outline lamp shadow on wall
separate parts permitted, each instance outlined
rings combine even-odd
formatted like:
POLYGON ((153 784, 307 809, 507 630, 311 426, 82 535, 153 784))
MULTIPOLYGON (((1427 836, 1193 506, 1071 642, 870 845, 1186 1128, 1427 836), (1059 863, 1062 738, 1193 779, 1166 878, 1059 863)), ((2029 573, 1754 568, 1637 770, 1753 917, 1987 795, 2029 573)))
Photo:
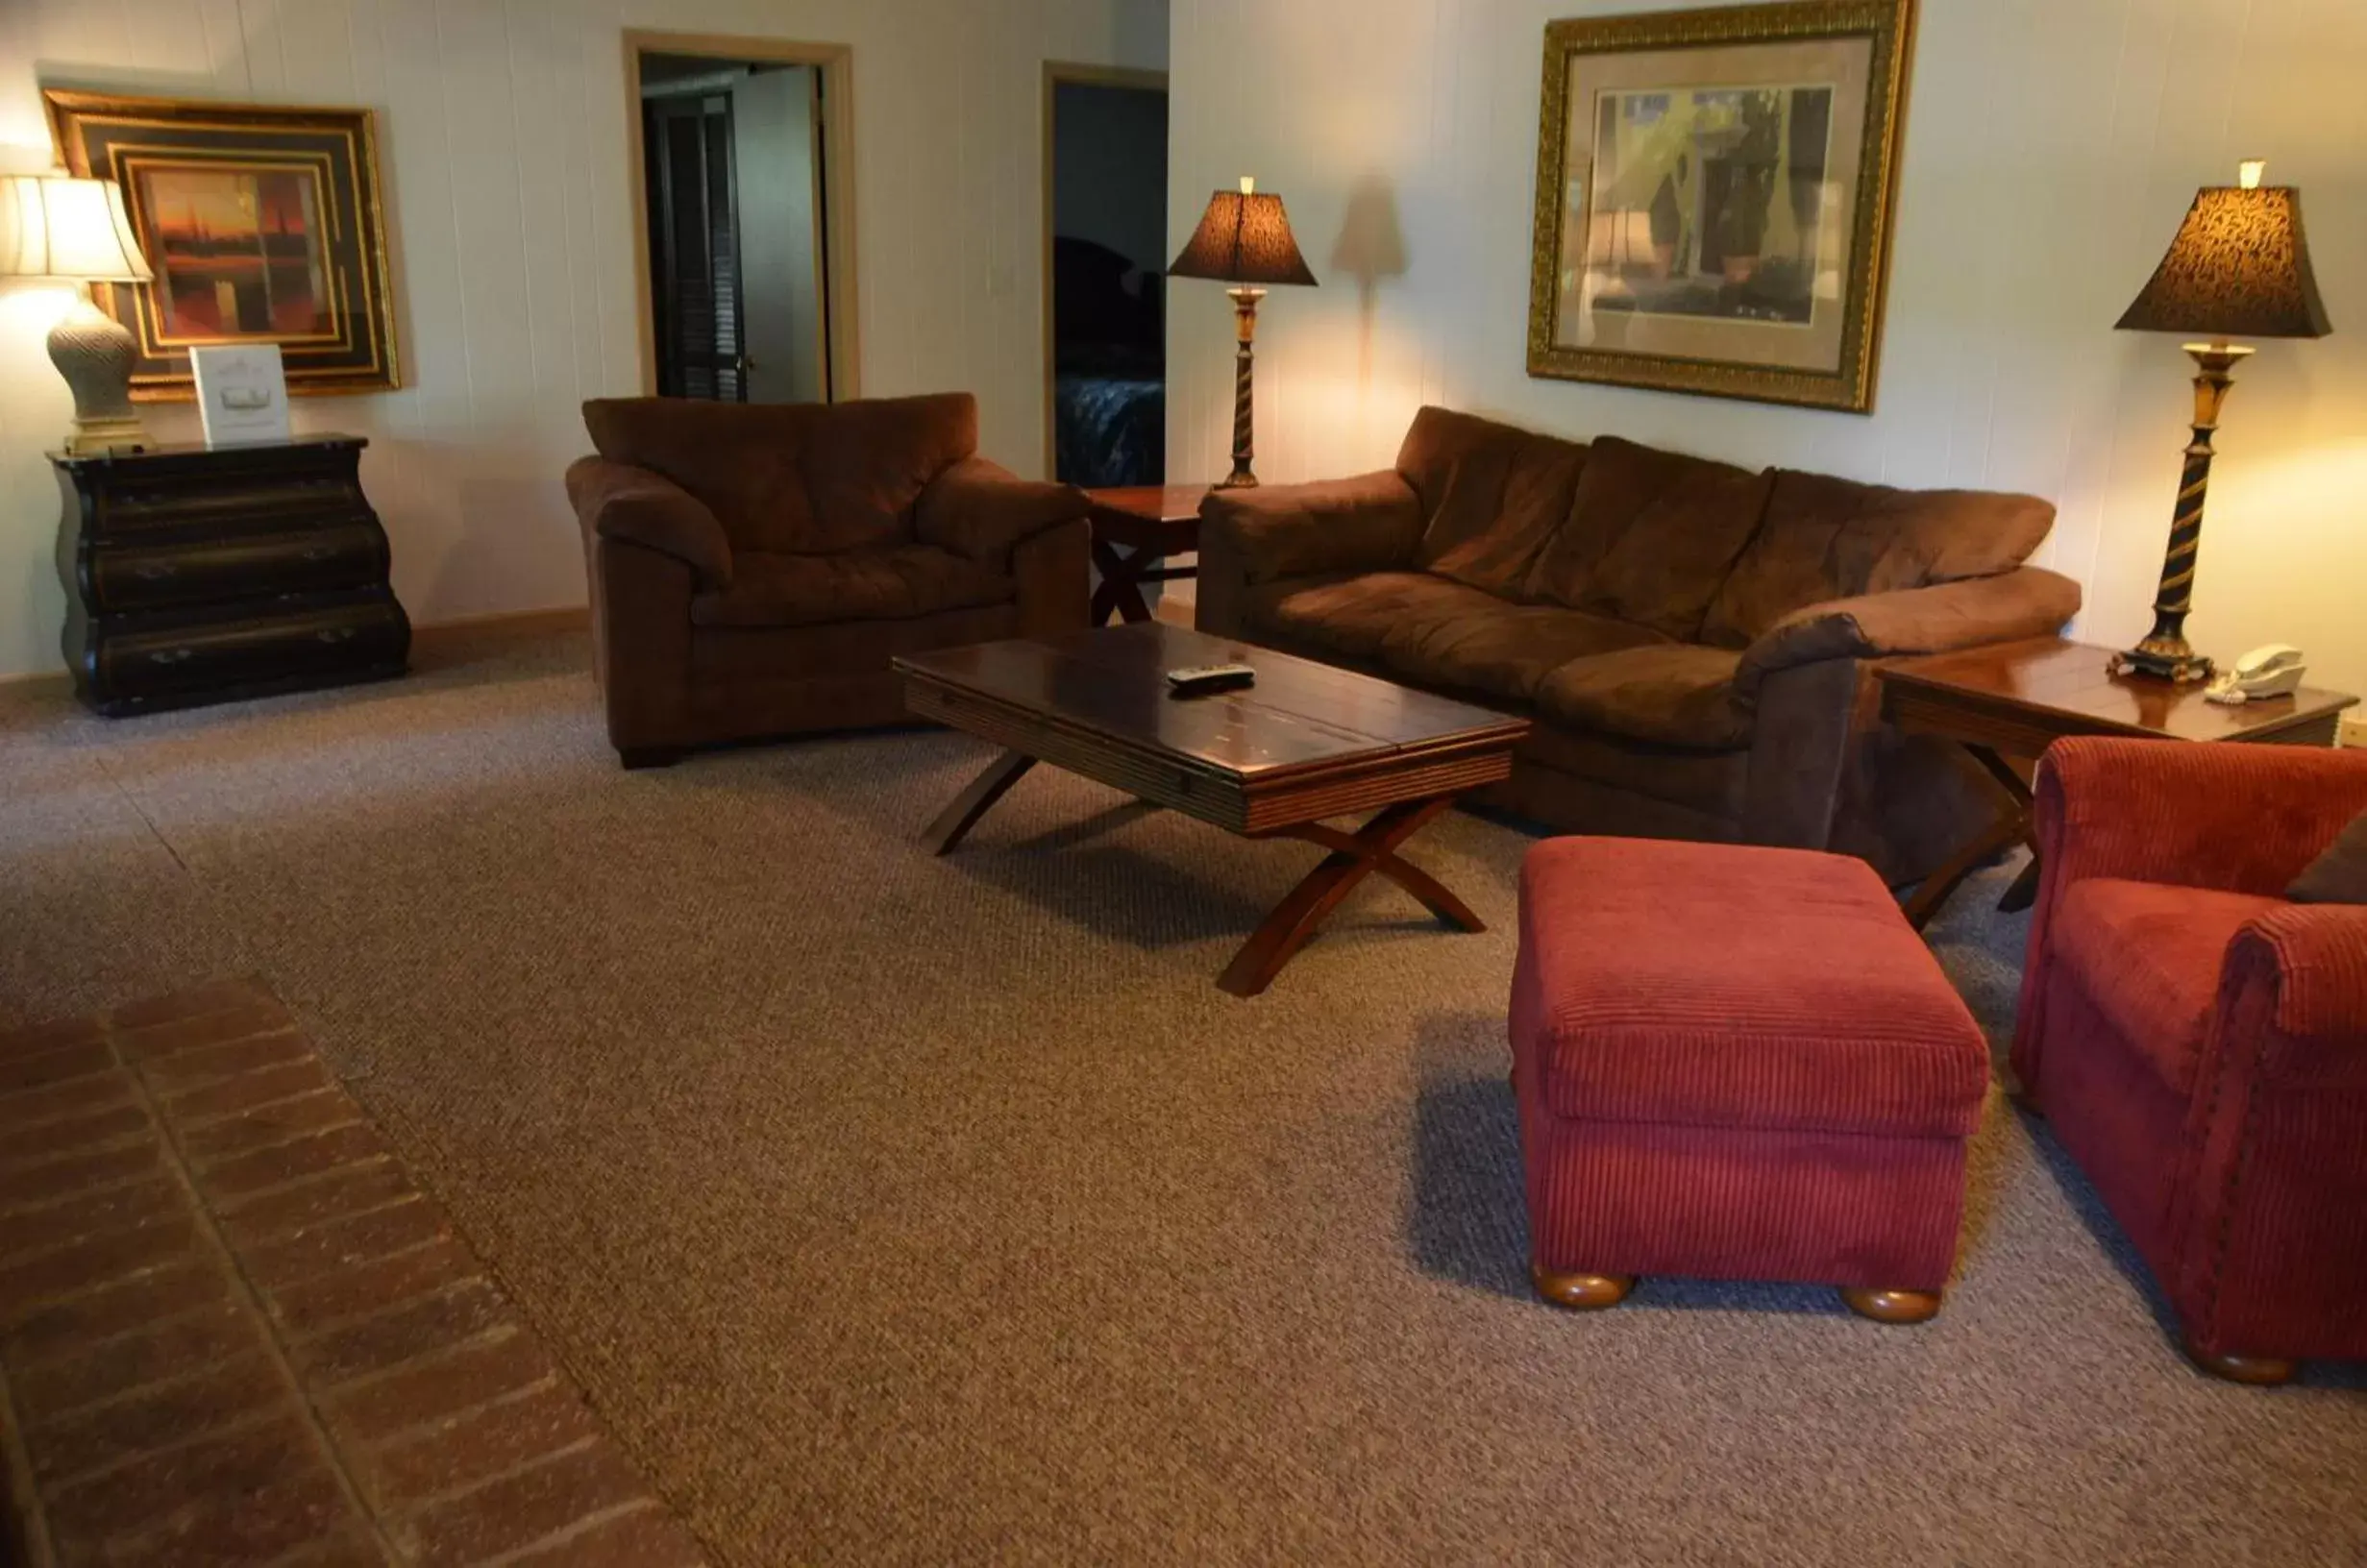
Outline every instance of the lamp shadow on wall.
POLYGON ((1350 186, 1341 227, 1329 257, 1332 271, 1354 279, 1357 286, 1357 385, 1360 391, 1369 388, 1378 294, 1382 281, 1405 276, 1410 264, 1393 184, 1384 174, 1369 171, 1350 186))

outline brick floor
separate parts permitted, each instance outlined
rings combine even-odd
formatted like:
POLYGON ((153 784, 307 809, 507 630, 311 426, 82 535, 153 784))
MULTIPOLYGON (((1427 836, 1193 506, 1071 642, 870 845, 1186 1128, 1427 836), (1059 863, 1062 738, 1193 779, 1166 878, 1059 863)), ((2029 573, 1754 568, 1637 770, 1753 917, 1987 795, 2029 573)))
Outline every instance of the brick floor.
POLYGON ((29 1565, 618 1563, 652 1568, 704 1562, 697 1543, 608 1437, 571 1382, 312 1051, 285 1009, 259 981, 230 981, 120 1009, 109 1016, 0 1034, 0 1419, 8 1472, 6 1530, 29 1565))

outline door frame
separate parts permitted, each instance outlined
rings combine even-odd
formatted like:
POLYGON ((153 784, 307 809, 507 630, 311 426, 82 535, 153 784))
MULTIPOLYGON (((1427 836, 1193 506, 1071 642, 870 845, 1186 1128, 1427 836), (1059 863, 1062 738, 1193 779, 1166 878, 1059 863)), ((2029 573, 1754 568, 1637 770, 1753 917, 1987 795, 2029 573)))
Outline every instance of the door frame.
POLYGON ((640 386, 644 397, 656 393, 656 359, 642 101, 641 56, 646 53, 681 55, 727 63, 757 62, 813 66, 817 70, 822 93, 823 156, 817 165, 823 199, 816 205, 826 232, 818 263, 827 355, 824 380, 828 401, 844 401, 861 395, 853 185, 852 51, 851 46, 748 37, 626 29, 622 37, 640 386))
POLYGON ((1044 62, 1040 117, 1041 163, 1042 376, 1043 385, 1045 479, 1053 479, 1057 472, 1055 342, 1054 338, 1055 108, 1057 87, 1063 84, 1126 87, 1169 93, 1171 77, 1165 70, 1048 60, 1044 62))

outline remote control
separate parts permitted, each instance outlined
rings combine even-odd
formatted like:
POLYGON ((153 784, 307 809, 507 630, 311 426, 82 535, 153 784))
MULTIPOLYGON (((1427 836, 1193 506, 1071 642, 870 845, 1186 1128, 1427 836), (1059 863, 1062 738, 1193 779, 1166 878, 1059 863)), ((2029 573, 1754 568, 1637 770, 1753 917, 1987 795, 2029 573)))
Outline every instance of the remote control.
POLYGON ((1255 678, 1255 670, 1246 664, 1233 663, 1199 667, 1189 667, 1171 670, 1165 674, 1174 696, 1195 696, 1239 688, 1252 684, 1255 678))

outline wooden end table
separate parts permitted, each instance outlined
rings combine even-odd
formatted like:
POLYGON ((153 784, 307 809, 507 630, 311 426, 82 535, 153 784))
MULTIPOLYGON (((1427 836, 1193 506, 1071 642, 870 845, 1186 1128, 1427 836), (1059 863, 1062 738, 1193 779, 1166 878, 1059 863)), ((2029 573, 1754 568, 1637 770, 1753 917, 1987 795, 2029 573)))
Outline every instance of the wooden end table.
POLYGON ((1141 590, 1142 584, 1196 577, 1196 567, 1167 565, 1173 556, 1193 553, 1197 548, 1198 507, 1211 486, 1200 484, 1090 489, 1093 560, 1101 578, 1091 602, 1090 625, 1104 625, 1114 616, 1129 624, 1152 620, 1152 612, 1141 590))
POLYGON ((944 809, 924 837, 935 854, 949 854, 991 807, 1041 760, 1247 838, 1294 837, 1329 851, 1251 934, 1217 982, 1240 997, 1261 993, 1349 892, 1374 872, 1394 881, 1449 926, 1475 932, 1486 928, 1461 898, 1400 855, 1403 845, 1464 793, 1510 775, 1513 749, 1530 731, 1529 722, 1283 653, 1152 621, 1036 640, 1019 639, 896 658, 910 712, 988 739, 1008 748, 944 809), (1255 685, 1196 698, 1171 697, 1164 676, 1169 669, 1240 661, 1255 667, 1255 685), (1354 833, 1331 824, 1332 818, 1373 812, 1354 833))
POLYGON ((1884 716, 1904 732, 1939 737, 1997 803, 1997 819, 1923 882, 1904 907, 1911 923, 1920 930, 1971 872, 2017 842, 2029 844, 2034 858, 1998 906, 2009 913, 2028 908, 2034 899, 2039 871, 2030 772, 2048 744, 2065 736, 2105 735, 2199 742, 2330 746, 2335 744, 2340 714, 2359 700, 2351 695, 2305 688, 2293 695, 2234 706, 2206 701, 2203 687, 2108 673, 2112 650, 2052 637, 1877 665, 1884 716))

